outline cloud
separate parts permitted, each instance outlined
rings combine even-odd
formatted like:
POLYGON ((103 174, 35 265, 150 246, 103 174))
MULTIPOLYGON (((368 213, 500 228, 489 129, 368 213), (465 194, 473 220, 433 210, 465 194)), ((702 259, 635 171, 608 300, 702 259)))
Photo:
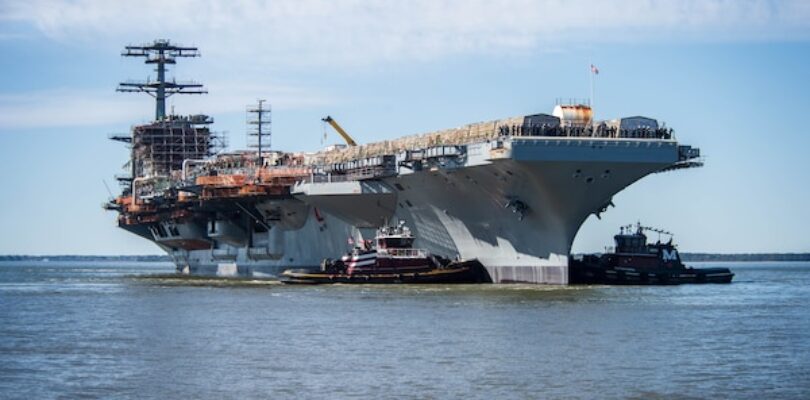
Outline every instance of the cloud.
MULTIPOLYGON (((186 96, 179 102, 178 113, 204 112, 214 115, 244 111, 245 105, 266 97, 276 109, 311 107, 339 103, 320 89, 266 83, 272 76, 288 82, 302 70, 315 75, 327 69, 351 69, 395 63, 428 62, 462 56, 517 55, 540 51, 558 51, 570 46, 612 43, 672 41, 790 41, 810 39, 810 0, 599 0, 407 0, 285 0, 269 1, 247 0, 221 1, 172 0, 108 1, 76 0, 29 0, 17 2, 0 2, 0 39, 9 45, 38 35, 59 44, 100 50, 108 55, 126 43, 138 43, 155 38, 169 38, 179 43, 199 46, 205 56, 205 66, 184 63, 182 77, 217 76, 222 80, 206 80, 211 96, 186 96), (200 68, 208 74, 196 74, 193 68, 200 68)), ((0 129, 53 126, 83 126, 140 121, 152 115, 149 100, 115 94, 109 87, 98 91, 59 89, 27 93, 0 93, 0 129)))
POLYGON ((716 41, 807 40, 810 36, 810 2, 799 0, 609 0, 597 1, 575 0, 413 0, 409 1, 319 0, 238 1, 148 0, 125 2, 81 0, 68 1, 30 0, 0 6, 0 18, 25 23, 54 40, 112 41, 118 44, 134 39, 164 37, 196 43, 216 57, 230 55, 238 59, 250 55, 268 65, 302 65, 327 63, 339 66, 365 65, 382 62, 423 61, 468 54, 491 54, 536 51, 579 43, 584 44, 663 40, 716 41))
POLYGON ((0 32, 0 41, 12 41, 24 39, 28 38, 28 36, 20 33, 10 33, 0 32))
MULTIPOLYGON (((152 100, 144 95, 142 99, 134 95, 127 95, 113 92, 112 89, 102 90, 78 90, 61 88, 57 89, 20 93, 0 94, 0 132, 20 129, 95 126, 114 124, 123 124, 127 126, 139 122, 145 122, 153 115, 154 107, 152 100)), ((212 115, 220 115, 226 113, 245 112, 246 106, 261 97, 270 100, 274 109, 280 110, 332 104, 336 100, 312 90, 287 86, 260 85, 243 83, 236 81, 216 81, 208 86, 217 96, 185 96, 176 110, 178 114, 189 114, 204 113, 212 115)), ((174 104, 171 96, 167 104, 174 104)))
POLYGON ((258 80, 248 80, 243 81, 237 80, 227 80, 223 81, 213 80, 206 84, 212 94, 211 96, 185 96, 182 101, 184 108, 193 109, 197 107, 216 113, 245 112, 247 105, 254 103, 258 99, 267 99, 275 110, 284 110, 305 108, 339 103, 339 100, 330 95, 322 93, 316 89, 283 85, 265 84, 258 80))
POLYGON ((117 98, 110 92, 62 89, 49 90, 10 94, 0 94, 0 131, 19 129, 50 127, 69 127, 98 125, 143 119, 143 114, 137 115, 144 110, 144 106, 130 99, 117 98))

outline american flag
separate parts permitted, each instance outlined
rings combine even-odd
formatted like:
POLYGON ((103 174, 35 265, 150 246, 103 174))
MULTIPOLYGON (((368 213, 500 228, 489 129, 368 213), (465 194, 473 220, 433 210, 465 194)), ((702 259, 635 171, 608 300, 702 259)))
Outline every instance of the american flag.
POLYGON ((592 73, 597 75, 599 74, 599 70, 595 65, 591 64, 590 66, 591 70, 592 73))

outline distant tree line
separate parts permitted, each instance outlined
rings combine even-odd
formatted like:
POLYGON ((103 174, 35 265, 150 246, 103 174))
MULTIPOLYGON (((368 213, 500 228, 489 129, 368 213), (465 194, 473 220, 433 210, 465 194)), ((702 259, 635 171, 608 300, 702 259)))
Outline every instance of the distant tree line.
POLYGON ((172 260, 166 255, 134 255, 112 256, 78 255, 61 255, 43 256, 21 255, 0 255, 0 261, 88 261, 122 261, 145 262, 167 262, 172 260))
POLYGON ((707 253, 680 253, 682 260, 686 262, 719 261, 810 261, 810 253, 751 253, 729 254, 707 253))

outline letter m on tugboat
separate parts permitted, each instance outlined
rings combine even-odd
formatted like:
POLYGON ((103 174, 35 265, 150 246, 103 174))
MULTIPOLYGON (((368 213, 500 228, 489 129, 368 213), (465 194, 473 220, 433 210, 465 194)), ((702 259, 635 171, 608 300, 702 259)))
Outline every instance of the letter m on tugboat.
POLYGON ((676 249, 668 249, 664 248, 663 250, 662 248, 662 257, 661 257, 664 262, 678 261, 679 257, 676 249))

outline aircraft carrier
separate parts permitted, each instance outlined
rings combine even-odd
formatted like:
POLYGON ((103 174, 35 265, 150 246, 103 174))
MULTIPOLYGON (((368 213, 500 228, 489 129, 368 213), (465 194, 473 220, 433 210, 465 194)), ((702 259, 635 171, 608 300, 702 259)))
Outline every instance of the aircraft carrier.
POLYGON ((155 121, 134 127, 129 135, 114 135, 110 138, 126 143, 131 151, 127 174, 118 177, 123 192, 104 206, 118 213, 118 226, 157 244, 170 255, 180 272, 226 276, 276 277, 287 268, 317 268, 325 258, 335 258, 373 233, 375 228, 401 220, 408 224, 417 239, 414 245, 446 258, 479 259, 495 282, 568 284, 568 255, 578 230, 590 214, 600 215, 612 206, 612 196, 634 182, 652 173, 702 166, 699 150, 682 144, 654 119, 638 116, 596 122, 588 102, 558 102, 550 114, 523 115, 358 146, 332 118, 325 118, 348 142, 316 152, 286 152, 267 149, 269 110, 262 102, 248 109, 256 149, 222 153, 221 137, 209 128, 214 120, 204 115, 181 116, 166 114, 165 99, 172 94, 205 94, 201 84, 165 80, 165 68, 181 57, 197 57, 198 50, 161 40, 141 46, 128 46, 121 55, 142 58, 157 69, 156 81, 121 83, 119 92, 145 92, 156 98, 155 121))

